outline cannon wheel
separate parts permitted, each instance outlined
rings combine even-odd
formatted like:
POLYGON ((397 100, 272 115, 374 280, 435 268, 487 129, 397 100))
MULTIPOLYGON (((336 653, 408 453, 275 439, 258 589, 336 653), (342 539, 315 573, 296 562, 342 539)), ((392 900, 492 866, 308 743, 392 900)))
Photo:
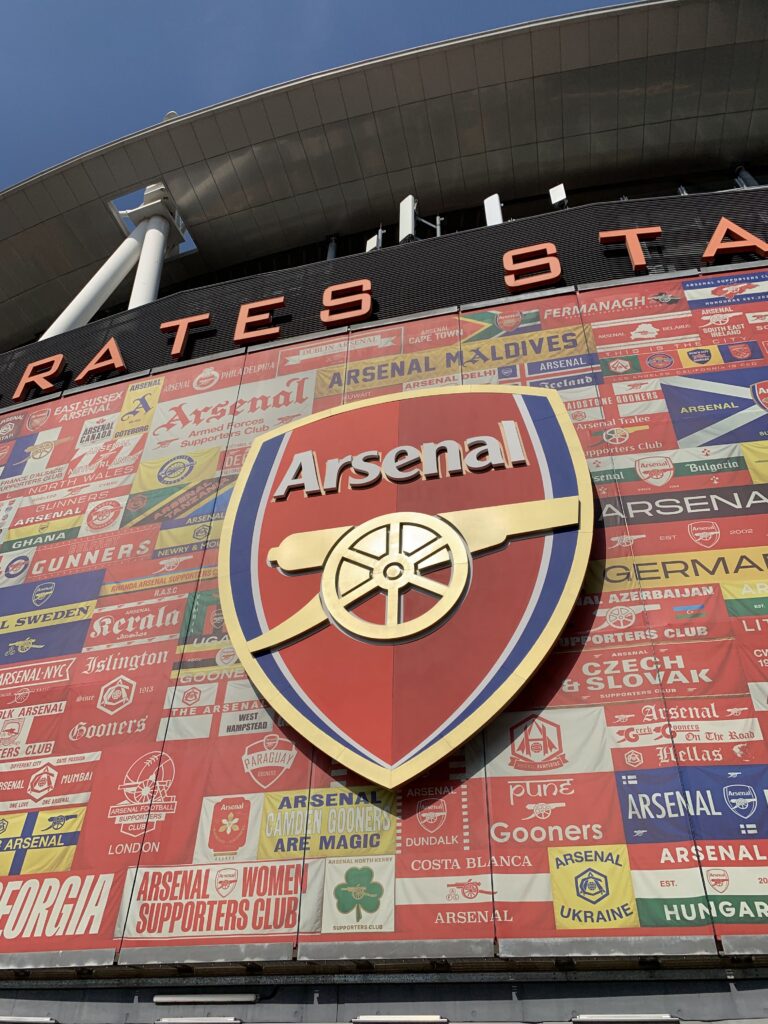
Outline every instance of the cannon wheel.
POLYGON ((463 537, 455 527, 440 517, 416 512, 384 514, 351 529, 336 542, 325 561, 321 582, 321 599, 329 616, 344 632, 361 639, 382 642, 397 642, 417 636, 431 629, 447 617, 463 597, 469 581, 471 558, 463 537), (435 599, 429 610, 410 619, 406 618, 404 596, 411 589, 430 595, 435 599), (384 593, 383 621, 375 622, 363 618, 354 611, 363 601, 384 593), (430 573, 445 567, 451 568, 448 582, 431 577, 430 573))

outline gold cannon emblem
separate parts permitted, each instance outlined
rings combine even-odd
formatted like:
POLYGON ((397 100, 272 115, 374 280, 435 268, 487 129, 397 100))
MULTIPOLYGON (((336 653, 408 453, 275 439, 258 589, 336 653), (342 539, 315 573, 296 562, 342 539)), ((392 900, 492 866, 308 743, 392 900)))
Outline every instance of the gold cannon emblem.
POLYGON ((50 455, 54 448, 54 443, 49 441, 31 445, 25 449, 25 453, 28 459, 35 460, 40 460, 50 455))
POLYGON ((23 654, 32 649, 43 649, 45 645, 37 642, 35 638, 27 637, 27 638, 9 643, 6 653, 6 657, 17 653, 23 654))
POLYGON ((471 583, 472 556, 499 548, 512 538, 579 524, 580 502, 577 496, 559 498, 498 505, 432 515, 419 512, 385 513, 361 524, 292 534, 268 552, 268 563, 285 573, 322 572, 318 594, 278 626, 247 642, 252 655, 285 645, 329 622, 350 636, 371 642, 396 643, 422 635, 442 623, 461 602, 471 583), (434 599, 429 609, 408 617, 404 597, 411 589, 434 599), (384 595, 382 615, 377 623, 356 613, 362 604, 376 595, 384 595), (448 568, 449 579, 435 578, 434 572, 448 568))

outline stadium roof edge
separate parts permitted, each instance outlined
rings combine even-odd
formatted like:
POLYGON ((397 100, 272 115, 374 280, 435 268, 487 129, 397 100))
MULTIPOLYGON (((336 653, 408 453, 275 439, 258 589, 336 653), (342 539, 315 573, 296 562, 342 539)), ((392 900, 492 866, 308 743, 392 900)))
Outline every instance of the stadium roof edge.
POLYGON ((425 211, 459 209, 498 191, 504 196, 537 194, 564 178, 570 182, 622 181, 664 171, 745 161, 763 151, 768 111, 759 83, 768 81, 768 6, 760 0, 640 0, 451 39, 317 73, 228 100, 143 129, 46 170, 0 193, 0 311, 4 348, 26 341, 45 328, 120 241, 120 229, 108 202, 160 179, 167 185, 200 251, 166 265, 165 281, 173 286, 258 256, 393 221, 399 198, 413 191, 425 211))
MULTIPOLYGON (((201 116, 229 108, 252 98, 264 96, 309 82, 339 75, 377 64, 406 58, 431 51, 450 47, 471 41, 475 42, 488 40, 513 33, 528 31, 542 26, 610 14, 634 8, 644 8, 678 3, 679 0, 622 0, 609 7, 587 9, 572 13, 547 17, 441 40, 356 61, 274 84, 177 115, 173 119, 174 124, 193 120, 201 116)), ((92 155, 102 153, 162 128, 169 122, 159 121, 48 167, 0 191, 0 200, 13 191, 23 188, 53 172, 75 165, 92 155)))

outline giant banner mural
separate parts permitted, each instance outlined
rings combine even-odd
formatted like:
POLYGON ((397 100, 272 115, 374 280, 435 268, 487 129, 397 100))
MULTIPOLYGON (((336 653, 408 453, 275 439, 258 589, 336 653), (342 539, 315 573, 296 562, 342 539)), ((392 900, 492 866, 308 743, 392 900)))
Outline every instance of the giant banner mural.
MULTIPOLYGON (((768 274, 759 272, 686 277, 557 295, 352 331, 116 382, 0 416, 0 965, 166 960, 417 955, 501 956, 765 952, 768 917, 768 356, 768 274), (217 581, 218 544, 228 500, 253 438, 301 417, 364 398, 434 387, 507 383, 558 389, 588 459, 595 497, 595 538, 584 586, 553 651, 513 702, 462 748, 393 791, 379 788, 333 761, 285 724, 253 688, 227 635, 217 581)), ((355 699, 366 705, 366 680, 355 699)))

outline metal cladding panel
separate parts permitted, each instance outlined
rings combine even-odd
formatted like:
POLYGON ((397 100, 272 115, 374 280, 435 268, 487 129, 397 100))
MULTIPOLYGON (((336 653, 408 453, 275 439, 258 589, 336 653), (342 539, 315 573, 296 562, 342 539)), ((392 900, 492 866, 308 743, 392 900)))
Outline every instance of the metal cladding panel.
MULTIPOLYGON (((768 614, 768 270, 756 269, 646 280, 461 308, 180 366, 63 395, 0 415, 0 966, 286 959, 643 956, 716 955, 764 950, 768 848, 766 625, 768 614), (437 385, 490 400, 506 384, 559 392, 591 472, 597 526, 588 568, 573 610, 538 672, 488 725, 422 773, 389 791, 358 776, 300 734, 255 691, 233 645, 217 566, 223 519, 252 441, 310 414, 342 410, 353 402, 425 392, 437 385)), ((525 565, 509 573, 458 640, 447 669, 438 629, 408 642, 433 646, 410 675, 409 728, 433 712, 423 693, 433 678, 446 690, 507 629, 525 565)), ((387 650, 366 660, 350 647, 350 671, 333 676, 349 695, 347 721, 375 736, 385 713, 373 700, 387 650)), ((138 338, 153 308, 124 316, 126 337, 138 338)), ((477 561, 472 587, 506 555, 493 550, 477 561)), ((353 638, 325 629, 327 660, 353 638)), ((286 525, 310 499, 292 493, 282 507, 286 525)), ((731 216, 749 228, 739 194, 731 216)), ((301 664, 299 643, 284 656, 286 665, 301 664)), ((318 577, 306 572, 297 584, 309 593, 318 577)), ((167 299, 163 319, 185 312, 167 299)), ((344 451, 363 439, 341 434, 344 451)))
POLYGON ((726 980, 664 980, 602 977, 598 980, 567 980, 551 975, 536 979, 505 971, 500 975, 469 973, 459 982, 436 975, 383 976, 371 981, 360 975, 312 975, 303 981, 248 978, 238 983, 230 977, 212 975, 183 984, 177 979, 169 985, 157 979, 118 987, 113 984, 14 982, 0 990, 0 1012, 19 1017, 52 1017, 63 1024, 97 1024, 118 1019, 126 1024, 155 1024, 158 1017, 191 1016, 202 1020, 207 1010, 212 1016, 255 1024, 301 1020, 332 1024, 385 1009, 388 1016, 441 1015, 453 1021, 507 1022, 568 1021, 576 1014, 624 1014, 628 1000, 640 1005, 645 1013, 671 1015, 687 1022, 752 1020, 764 1024, 765 982, 734 981, 730 992, 726 980), (152 996, 161 994, 185 996, 186 1005, 154 1004, 152 996), (217 1003, 209 1008, 204 1002, 208 993, 216 993, 217 1003), (256 997, 252 1003, 239 1001, 246 993, 256 997), (230 994, 232 1002, 218 1002, 230 994))
POLYGON ((224 942, 212 945, 203 944, 187 945, 154 945, 130 947, 123 949, 118 960, 121 965, 216 963, 241 963, 245 961, 254 961, 291 960, 294 948, 292 942, 261 943, 254 941, 246 943, 234 943, 224 942))

